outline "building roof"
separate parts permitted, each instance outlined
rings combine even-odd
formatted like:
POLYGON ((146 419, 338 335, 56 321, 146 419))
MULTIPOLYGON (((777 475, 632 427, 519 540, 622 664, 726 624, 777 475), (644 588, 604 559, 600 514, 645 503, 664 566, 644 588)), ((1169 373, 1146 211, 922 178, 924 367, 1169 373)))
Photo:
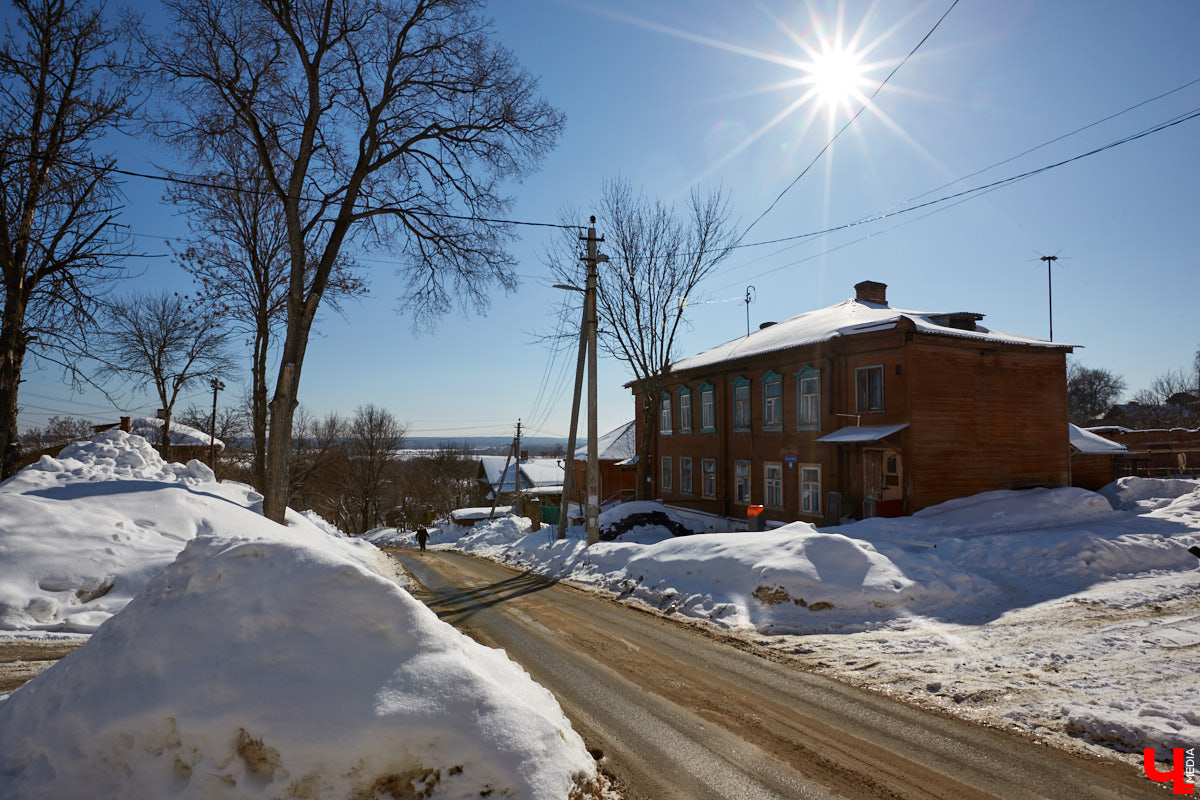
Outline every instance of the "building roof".
POLYGON ((1080 453, 1087 454, 1106 454, 1127 453, 1131 452, 1126 447, 1103 437, 1089 430, 1082 429, 1073 424, 1069 424, 1069 432, 1070 446, 1080 453))
MULTIPOLYGON (((211 442, 215 442, 216 449, 223 450, 224 444, 222 440, 213 438, 207 433, 195 428, 172 420, 170 428, 171 446, 198 446, 209 447, 211 442)), ((147 418, 143 417, 131 419, 131 433, 141 436, 151 442, 156 444, 161 443, 163 420, 156 418, 147 418)))
MULTIPOLYGON (((519 463, 521 489, 552 487, 557 486, 561 492, 565 473, 561 462, 556 459, 536 459, 519 463)), ((513 462, 509 458, 502 456, 481 456, 480 461, 489 484, 493 487, 500 483, 500 492, 514 492, 514 477, 516 473, 513 462), (504 472, 506 460, 508 464, 508 470, 504 472), (503 482, 500 475, 503 470, 503 482)))
POLYGON ((893 329, 904 319, 910 320, 921 333, 999 343, 1059 349, 1072 349, 1074 345, 1047 341, 989 329, 978 324, 983 315, 965 312, 930 313, 897 309, 884 304, 851 299, 832 306, 804 313, 671 364, 671 371, 683 371, 804 345, 827 341, 842 337, 893 329), (974 325, 972 330, 949 326, 952 317, 970 319, 974 325))
MULTIPOLYGON (((636 458, 637 452, 636 434, 634 420, 626 423, 599 437, 598 442, 598 458, 601 460, 621 462, 636 458)), ((587 443, 575 450, 575 460, 587 459, 587 443)))
POLYGON ((865 426, 857 425, 844 427, 820 437, 814 441, 828 443, 848 443, 878 441, 908 427, 908 423, 900 424, 865 426))

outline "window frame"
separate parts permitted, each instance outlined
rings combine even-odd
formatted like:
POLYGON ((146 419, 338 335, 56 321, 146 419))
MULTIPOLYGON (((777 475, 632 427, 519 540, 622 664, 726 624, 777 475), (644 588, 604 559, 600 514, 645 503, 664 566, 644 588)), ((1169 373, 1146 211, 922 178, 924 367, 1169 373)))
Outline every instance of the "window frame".
POLYGON ((751 462, 747 460, 735 460, 733 464, 734 474, 734 503, 747 505, 751 504, 752 490, 751 462), (743 492, 743 481, 745 491, 743 492))
POLYGON ((690 495, 694 494, 692 458, 687 456, 680 456, 679 461, 680 474, 679 489, 679 493, 690 495))
POLYGON ((817 464, 801 464, 799 468, 800 498, 800 513, 817 516, 822 513, 821 483, 821 466, 817 464), (815 488, 815 493, 806 495, 806 486, 812 486, 813 482, 805 480, 805 472, 815 471, 816 475, 815 488), (806 508, 806 500, 810 497, 815 500, 815 509, 806 508))
POLYGON ((670 393, 663 391, 660 396, 660 414, 659 435, 671 435, 673 428, 673 407, 670 393))
POLYGON ((673 492, 673 468, 671 456, 662 456, 660 460, 660 481, 659 485, 660 491, 664 494, 673 492))
POLYGON ((763 505, 770 508, 782 509, 784 505, 783 464, 779 462, 767 462, 763 464, 764 472, 764 498, 763 505), (777 497, 772 498, 772 488, 777 489, 777 497), (776 477, 772 480, 771 471, 776 471, 776 477))
POLYGON ((749 431, 752 423, 751 395, 750 380, 740 376, 733 380, 732 385, 733 398, 732 411, 733 415, 732 422, 734 431, 749 431), (744 389, 744 398, 739 398, 739 394, 744 389))
POLYGON ((884 365, 880 364, 855 368, 855 377, 856 413, 882 413, 885 409, 884 365), (874 391, 876 384, 872 382, 871 376, 877 374, 878 406, 872 404, 874 391), (863 402, 866 399, 865 408, 863 402))
POLYGON ((715 433, 716 426, 715 388, 712 384, 705 382, 699 387, 700 393, 700 407, 701 413, 700 428, 702 433, 715 433), (706 412, 706 398, 707 400, 707 415, 706 412))
POLYGON ((771 370, 761 377, 762 387, 762 430, 767 431, 781 432, 783 428, 783 379, 781 375, 771 370), (772 396, 772 386, 777 391, 777 395, 772 396), (770 409, 774 409, 774 414, 769 414, 770 409))
POLYGON ((821 410, 821 371, 806 365, 794 374, 796 387, 796 431, 812 430, 820 431, 822 415, 821 410), (804 386, 806 381, 813 381, 815 386, 815 392, 804 392, 804 386), (813 413, 811 419, 807 419, 805 414, 806 406, 810 406, 813 413), (811 403, 805 402, 811 397, 811 403))
POLYGON ((682 434, 688 434, 692 433, 692 390, 686 386, 681 386, 678 391, 679 419, 679 432, 682 434))
POLYGON ((707 498, 715 498, 717 490, 716 471, 716 458, 701 458, 701 471, 702 475, 701 486, 701 496, 707 498), (711 477, 711 489, 708 482, 711 477))

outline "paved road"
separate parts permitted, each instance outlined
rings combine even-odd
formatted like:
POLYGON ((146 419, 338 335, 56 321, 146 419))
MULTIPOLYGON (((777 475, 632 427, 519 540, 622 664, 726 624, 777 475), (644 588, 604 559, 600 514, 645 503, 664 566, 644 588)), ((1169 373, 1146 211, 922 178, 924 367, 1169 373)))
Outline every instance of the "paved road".
POLYGON ((1012 735, 923 711, 756 655, 694 629, 535 576, 455 553, 406 551, 393 553, 424 587, 416 593, 441 617, 483 643, 503 648, 556 696, 589 746, 604 751, 607 767, 632 800, 790 798, 1106 798, 1163 797, 1162 791, 1124 764, 1072 756, 1012 735))

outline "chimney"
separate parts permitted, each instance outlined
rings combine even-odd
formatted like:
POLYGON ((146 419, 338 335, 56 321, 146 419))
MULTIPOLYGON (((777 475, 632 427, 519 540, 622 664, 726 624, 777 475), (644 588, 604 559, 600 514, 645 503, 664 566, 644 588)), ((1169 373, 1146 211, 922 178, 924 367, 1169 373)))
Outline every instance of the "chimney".
POLYGON ((121 416, 120 419, 120 430, 127 432, 131 432, 131 417, 127 416, 121 416))
POLYGON ((863 281, 855 285, 856 295, 856 301, 887 306, 886 293, 886 284, 869 280, 863 281))

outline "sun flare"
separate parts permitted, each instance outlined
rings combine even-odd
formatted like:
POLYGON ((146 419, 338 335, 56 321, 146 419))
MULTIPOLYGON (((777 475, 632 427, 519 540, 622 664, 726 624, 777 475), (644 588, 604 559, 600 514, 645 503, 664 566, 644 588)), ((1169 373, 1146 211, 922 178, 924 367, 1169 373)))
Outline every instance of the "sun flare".
POLYGON ((817 99, 829 110, 836 110, 850 105, 853 100, 861 98, 862 94, 860 87, 867 83, 864 74, 864 65, 861 56, 849 49, 830 47, 812 57, 811 62, 801 68, 809 74, 805 82, 811 85, 815 91, 817 99))

